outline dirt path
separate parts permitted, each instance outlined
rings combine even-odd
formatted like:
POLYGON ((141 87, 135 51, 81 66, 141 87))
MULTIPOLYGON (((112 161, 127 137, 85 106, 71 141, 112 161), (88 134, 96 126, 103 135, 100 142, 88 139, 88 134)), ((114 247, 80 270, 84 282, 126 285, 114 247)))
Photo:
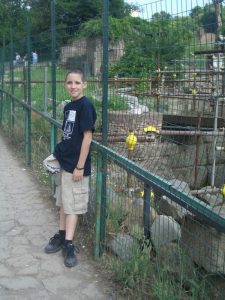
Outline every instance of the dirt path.
POLYGON ((58 220, 55 208, 53 202, 44 198, 37 183, 29 172, 22 163, 18 162, 14 155, 8 148, 2 136, 0 134, 0 300, 35 300, 39 299, 46 300, 50 299, 59 300, 67 299, 88 300, 106 300, 115 299, 108 287, 102 285, 102 281, 99 276, 95 271, 93 265, 88 263, 87 259, 82 251, 78 255, 79 264, 75 268, 69 269, 64 266, 61 252, 49 255, 45 254, 43 250, 48 240, 56 230, 58 220))

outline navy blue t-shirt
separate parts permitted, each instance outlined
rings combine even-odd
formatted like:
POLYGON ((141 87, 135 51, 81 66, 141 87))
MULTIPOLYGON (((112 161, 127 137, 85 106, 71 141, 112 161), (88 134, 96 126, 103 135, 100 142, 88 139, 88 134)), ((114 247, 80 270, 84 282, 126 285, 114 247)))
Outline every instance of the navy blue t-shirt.
MULTIPOLYGON (((57 160, 59 161, 61 168, 68 172, 73 173, 79 159, 81 147, 83 139, 83 132, 89 130, 94 132, 94 126, 96 119, 96 112, 94 107, 90 100, 84 96, 78 100, 68 103, 64 108, 64 117, 62 129, 63 131, 62 141, 58 145, 57 143, 54 153, 53 153, 57 160)), ((91 158, 89 153, 86 160, 84 168, 84 176, 89 176, 91 173, 91 158)))

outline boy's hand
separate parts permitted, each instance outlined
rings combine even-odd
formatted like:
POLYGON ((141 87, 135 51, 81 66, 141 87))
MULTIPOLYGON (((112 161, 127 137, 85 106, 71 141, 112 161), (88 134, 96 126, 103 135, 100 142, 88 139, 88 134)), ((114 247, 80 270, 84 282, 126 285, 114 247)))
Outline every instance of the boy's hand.
POLYGON ((73 176, 72 174, 73 178, 74 181, 79 181, 83 179, 84 170, 79 170, 75 168, 73 172, 73 176))

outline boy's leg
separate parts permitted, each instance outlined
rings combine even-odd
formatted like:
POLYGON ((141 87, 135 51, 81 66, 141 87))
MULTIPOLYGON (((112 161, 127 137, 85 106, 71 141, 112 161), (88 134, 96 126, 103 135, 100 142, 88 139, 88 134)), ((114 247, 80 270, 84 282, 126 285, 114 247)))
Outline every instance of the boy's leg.
POLYGON ((56 195, 55 193, 56 199, 56 204, 59 208, 60 206, 59 217, 59 231, 51 238, 50 238, 49 242, 46 246, 44 250, 45 250, 45 253, 54 253, 62 249, 63 245, 65 241, 66 218, 62 204, 61 185, 61 173, 60 173, 55 176, 56 190, 56 195))
POLYGON ((73 243, 73 240, 76 227, 78 219, 78 215, 67 214, 66 217, 66 235, 65 242, 63 247, 63 251, 64 261, 65 266, 70 267, 74 267, 77 263, 77 259, 75 253, 75 247, 73 243))
POLYGON ((65 241, 66 229, 66 215, 65 215, 63 207, 61 205, 59 215, 60 215, 59 226, 59 231, 51 238, 50 238, 49 242, 46 246, 45 249, 45 253, 54 253, 62 249, 63 246, 65 241))
POLYGON ((63 206, 60 207, 59 215, 60 219, 59 217, 59 230, 66 230, 66 216, 64 212, 63 206))
POLYGON ((62 199, 65 215, 66 213, 66 236, 65 243, 63 247, 64 264, 68 267, 72 267, 76 265, 77 261, 75 251, 75 247, 73 243, 74 234, 76 228, 79 214, 86 214, 88 201, 89 179, 88 177, 82 179, 82 181, 75 182, 73 179, 72 174, 64 171, 62 171, 62 199))
POLYGON ((78 219, 78 215, 74 215, 68 214, 66 216, 66 240, 73 240, 76 227, 78 219))

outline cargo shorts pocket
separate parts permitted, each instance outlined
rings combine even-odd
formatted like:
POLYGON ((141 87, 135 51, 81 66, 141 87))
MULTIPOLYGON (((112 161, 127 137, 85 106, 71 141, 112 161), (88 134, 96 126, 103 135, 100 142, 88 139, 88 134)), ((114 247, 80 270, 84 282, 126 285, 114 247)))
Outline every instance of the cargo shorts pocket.
POLYGON ((73 189, 74 207, 77 212, 85 212, 87 211, 88 201, 89 197, 88 188, 83 187, 81 188, 73 188, 73 189))

